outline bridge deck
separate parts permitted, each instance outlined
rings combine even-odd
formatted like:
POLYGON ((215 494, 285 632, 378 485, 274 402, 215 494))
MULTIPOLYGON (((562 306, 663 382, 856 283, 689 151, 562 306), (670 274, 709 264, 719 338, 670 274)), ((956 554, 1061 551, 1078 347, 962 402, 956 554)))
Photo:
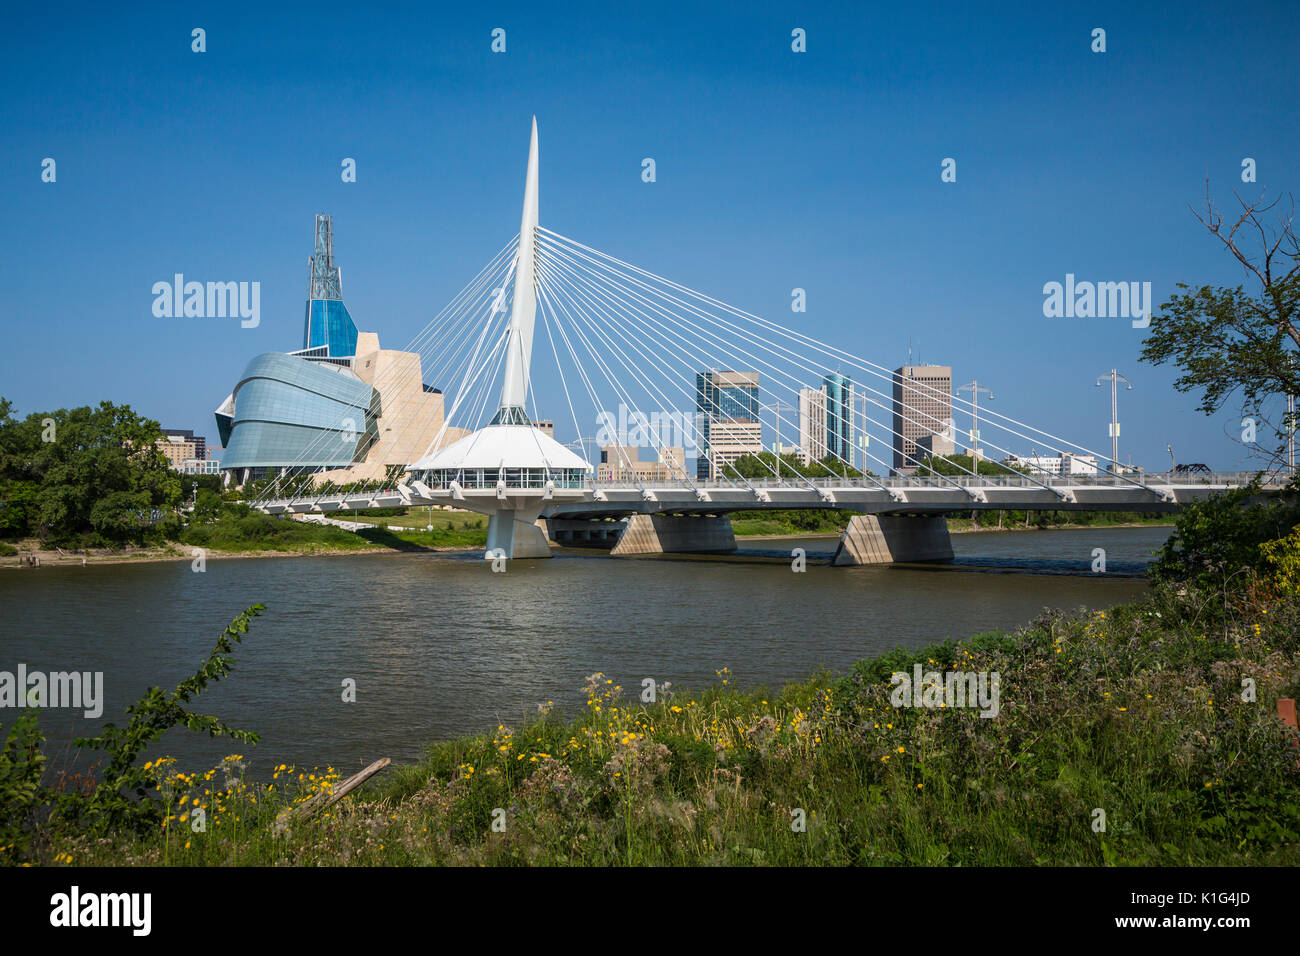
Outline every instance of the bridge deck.
MULTIPOLYGON (((839 509, 871 514, 931 514, 977 510, 1070 510, 1173 511, 1193 501, 1248 484, 1253 474, 1229 473, 1172 481, 1166 476, 1145 475, 1141 486, 1134 479, 1107 475, 1034 479, 1018 476, 940 479, 929 478, 829 479, 739 482, 708 486, 684 481, 652 481, 643 485, 629 482, 590 484, 580 489, 565 489, 549 499, 541 514, 548 517, 614 517, 632 514, 716 514, 744 510, 791 509, 839 509)), ((496 499, 496 489, 429 488, 417 482, 379 491, 330 494, 259 502, 255 507, 268 513, 319 513, 342 510, 450 504, 471 511, 496 499)), ((544 488, 512 489, 509 494, 545 496, 544 488)))

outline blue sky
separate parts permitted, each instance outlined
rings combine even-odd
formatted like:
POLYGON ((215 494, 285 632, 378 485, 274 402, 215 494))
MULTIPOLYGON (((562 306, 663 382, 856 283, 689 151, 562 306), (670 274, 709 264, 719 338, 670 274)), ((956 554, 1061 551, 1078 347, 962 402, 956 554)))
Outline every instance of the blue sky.
POLYGON ((406 344, 517 230, 529 116, 540 120, 542 225, 890 367, 906 360, 909 336, 920 359, 952 365, 957 382, 978 378, 996 391, 995 409, 1099 449, 1108 447, 1109 392, 1092 383, 1115 366, 1135 383, 1121 398, 1122 457, 1164 468, 1170 442, 1180 458, 1228 469, 1246 461, 1225 432, 1240 416, 1206 418, 1170 386, 1175 372, 1138 364, 1142 333, 1123 319, 1044 319, 1042 285, 1073 273, 1081 279, 1150 281, 1159 304, 1179 281, 1238 285, 1244 275, 1192 216, 1208 174, 1216 201, 1227 206, 1235 189, 1275 196, 1300 186, 1296 53, 1300 21, 1294 3, 884 4, 602 4, 561 5, 312 4, 290 9, 232 3, 14 6, 0 45, 0 316, 7 342, 0 356, 0 392, 25 412, 110 399, 217 441, 211 412, 255 353, 298 348, 314 214, 331 212, 346 301, 358 325, 394 348, 406 344), (230 319, 155 319, 151 286, 179 271, 192 278, 260 281, 262 324, 251 330, 230 319), (808 313, 790 313, 791 288, 807 289, 808 313), (340 182, 341 158, 357 159, 357 183, 340 182), (507 29, 507 53, 490 53, 492 28, 507 29), (957 159, 957 183, 940 183, 942 158, 957 159), (207 53, 190 52, 191 28, 207 30, 207 53), (792 28, 807 30, 808 53, 790 52, 792 28), (1240 182, 1241 160, 1257 160, 1258 183, 1240 182), (57 183, 41 183, 41 159, 56 158, 57 183), (1092 28, 1107 30, 1107 53, 1090 52, 1092 28), (656 158, 657 183, 640 181, 644 156, 656 158))

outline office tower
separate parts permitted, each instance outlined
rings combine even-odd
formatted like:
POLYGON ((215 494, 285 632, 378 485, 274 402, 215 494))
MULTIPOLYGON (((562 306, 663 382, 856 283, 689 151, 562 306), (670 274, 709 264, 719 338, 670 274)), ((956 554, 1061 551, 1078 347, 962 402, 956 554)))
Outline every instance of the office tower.
POLYGON ((759 376, 757 372, 727 371, 697 372, 697 411, 700 451, 697 460, 697 480, 711 480, 717 478, 722 467, 745 455, 756 455, 762 452, 762 428, 759 417, 759 376))
POLYGON ((827 436, 826 391, 822 388, 801 388, 799 392, 799 458, 805 465, 825 458, 827 454, 827 436))
POLYGON ((952 398, 952 370, 950 366, 908 366, 899 367, 893 374, 893 468, 896 473, 911 474, 919 464, 918 440, 934 436, 951 440, 953 429, 952 398))

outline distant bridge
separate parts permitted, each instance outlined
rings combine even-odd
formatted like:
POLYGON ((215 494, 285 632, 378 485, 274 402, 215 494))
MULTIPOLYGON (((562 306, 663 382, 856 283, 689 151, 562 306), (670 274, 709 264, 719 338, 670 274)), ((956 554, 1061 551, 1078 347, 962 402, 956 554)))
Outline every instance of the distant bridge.
MULTIPOLYGON (((1110 457, 979 404, 982 387, 972 381, 970 401, 951 393, 951 378, 884 366, 714 299, 538 225, 538 130, 533 120, 520 231, 412 343, 440 381, 456 382, 441 430, 420 460, 390 467, 384 491, 327 483, 308 448, 253 505, 270 514, 322 515, 341 510, 444 504, 489 515, 487 553, 507 557, 544 557, 552 543, 609 548, 616 554, 735 549, 728 513, 742 510, 835 509, 855 512, 839 548, 838 563, 951 559, 945 514, 980 510, 1168 511, 1249 482, 1246 474, 1153 475, 1130 471, 1118 462, 1118 424, 1113 424, 1110 457), (583 422, 611 422, 617 406, 638 433, 591 439, 603 449, 599 469, 570 449, 587 446, 583 422), (576 441, 564 447, 538 426, 538 378, 545 378, 549 405, 570 413, 576 441), (951 457, 969 439, 971 468, 948 459, 959 474, 880 478, 924 469, 926 457, 951 457), (697 410, 703 423, 700 435, 663 434, 661 422, 680 423, 683 407, 697 410), (533 368, 534 325, 539 315, 554 366, 533 368), (1016 465, 998 476, 979 473, 990 450, 1016 465), (735 462, 743 457, 771 475, 761 479, 737 477, 735 462), (469 434, 447 445, 443 436, 453 422, 469 434), (782 431, 799 434, 799 448, 782 445, 782 431), (969 430, 956 430, 957 411, 970 415, 969 430), (638 446, 654 449, 656 461, 640 462, 638 446), (800 471, 837 472, 848 477, 805 477, 800 471), (695 468, 686 468, 686 448, 696 455, 695 468)), ((356 443, 355 422, 340 422, 323 429, 319 442, 356 443)))
POLYGON ((835 563, 850 564, 952 560, 944 516, 957 512, 1007 510, 1174 512, 1188 504, 1250 483, 1253 473, 1204 474, 1194 481, 1149 475, 1143 485, 1111 475, 1057 477, 1037 480, 1022 476, 990 476, 970 478, 809 479, 806 484, 772 480, 701 486, 688 481, 623 482, 564 489, 561 497, 551 482, 533 489, 453 486, 434 489, 419 481, 377 491, 267 500, 259 506, 268 513, 313 517, 338 511, 401 507, 448 506, 494 515, 498 499, 532 497, 538 509, 520 508, 524 514, 536 514, 532 527, 518 527, 513 557, 541 557, 549 554, 549 544, 606 549, 617 555, 671 552, 727 552, 737 547, 727 515, 741 510, 830 509, 856 512, 840 543, 835 563))

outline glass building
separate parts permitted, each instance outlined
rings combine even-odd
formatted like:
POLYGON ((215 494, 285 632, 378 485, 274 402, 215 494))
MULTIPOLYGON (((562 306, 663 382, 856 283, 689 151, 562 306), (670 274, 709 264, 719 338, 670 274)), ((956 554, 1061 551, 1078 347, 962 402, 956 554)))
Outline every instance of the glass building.
POLYGON ((253 358, 233 391, 230 412, 225 417, 218 411, 218 424, 226 449, 222 457, 223 469, 260 469, 295 466, 340 467, 361 459, 377 437, 378 393, 346 369, 329 364, 318 363, 290 354, 270 352, 253 358))
POLYGON ((707 453, 696 456, 697 478, 706 481, 715 476, 718 466, 743 454, 755 454, 762 451, 758 373, 754 372, 711 371, 697 373, 696 387, 698 444, 707 453))
POLYGON ((214 413, 224 448, 222 470, 253 478, 274 469, 342 467, 361 460, 378 438, 376 421, 381 412, 379 392, 352 369, 359 335, 341 296, 341 273, 333 261, 331 217, 316 216, 315 251, 311 258, 302 350, 292 353, 268 352, 251 359, 232 392, 214 413))
POLYGON ((355 355, 358 335, 357 329, 341 297, 341 270, 333 264, 332 221, 330 216, 316 215, 315 251, 311 258, 302 347, 303 351, 325 349, 324 355, 333 358, 351 357, 355 355))
POLYGON ((826 443, 827 454, 850 466, 854 464, 853 420, 854 410, 853 384, 848 377, 836 373, 824 377, 823 388, 825 393, 826 443))

